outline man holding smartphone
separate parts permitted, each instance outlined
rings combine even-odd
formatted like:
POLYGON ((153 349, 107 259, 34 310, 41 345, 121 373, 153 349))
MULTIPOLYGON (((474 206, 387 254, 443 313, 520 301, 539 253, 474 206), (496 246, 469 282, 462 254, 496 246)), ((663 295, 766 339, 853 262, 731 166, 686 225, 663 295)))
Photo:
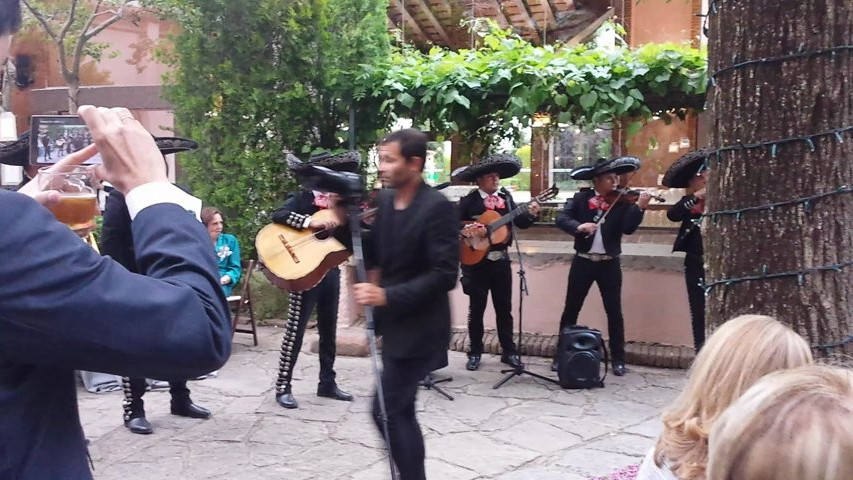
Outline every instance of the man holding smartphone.
MULTIPOLYGON (((0 452, 0 478, 53 479, 91 479, 85 442, 78 415, 74 369, 156 378, 192 378, 222 367, 231 352, 231 326, 227 303, 220 288, 218 271, 206 229, 184 205, 195 205, 198 201, 169 183, 162 158, 150 133, 124 108, 107 109, 84 106, 78 110, 96 142, 51 167, 57 171, 81 164, 99 151, 104 163, 94 168, 98 178, 114 185, 126 198, 132 224, 136 259, 142 275, 132 274, 109 258, 101 257, 41 206, 59 201, 59 193, 38 191, 39 181, 30 182, 17 193, 0 190, 0 249, 17 252, 0 267, 0 452)), ((7 59, 12 34, 21 26, 21 12, 18 0, 0 0, 0 65, 7 59)))

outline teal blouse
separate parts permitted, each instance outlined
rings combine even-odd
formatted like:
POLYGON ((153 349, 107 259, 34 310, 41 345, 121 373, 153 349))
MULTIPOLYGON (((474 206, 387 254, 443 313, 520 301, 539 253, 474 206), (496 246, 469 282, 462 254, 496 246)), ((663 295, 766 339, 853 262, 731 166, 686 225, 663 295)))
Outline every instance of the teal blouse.
POLYGON ((239 282, 242 274, 239 245, 237 238, 235 236, 227 234, 220 234, 215 245, 215 250, 219 263, 219 276, 227 275, 231 278, 231 282, 221 286, 226 296, 230 296, 233 289, 239 282))

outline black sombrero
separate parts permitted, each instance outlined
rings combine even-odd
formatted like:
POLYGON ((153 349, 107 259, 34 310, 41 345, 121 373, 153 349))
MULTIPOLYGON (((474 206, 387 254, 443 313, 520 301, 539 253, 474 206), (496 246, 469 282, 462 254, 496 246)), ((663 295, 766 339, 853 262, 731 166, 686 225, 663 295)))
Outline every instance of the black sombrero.
POLYGON ((501 179, 513 177, 520 172, 521 166, 521 160, 516 155, 503 153, 490 155, 473 164, 457 169, 452 173, 452 177, 464 182, 472 182, 484 174, 493 173, 497 173, 501 179))
POLYGON ((669 188, 687 188, 691 179, 700 173, 705 165, 705 161, 708 156, 707 150, 701 149, 686 154, 681 157, 672 164, 666 172, 662 181, 663 185, 669 188))
POLYGON ((633 172, 640 168, 641 162, 639 158, 631 156, 624 156, 611 159, 601 158, 594 163, 596 164, 579 167, 572 170, 570 177, 574 180, 591 180, 595 177, 604 174, 613 173, 620 175, 633 172))
POLYGON ((348 151, 336 154, 323 151, 318 153, 312 154, 306 163, 302 161, 292 154, 287 152, 285 161, 290 169, 297 174, 304 174, 310 167, 315 166, 329 168, 330 170, 356 173, 361 162, 361 156, 359 152, 355 151, 348 151))
MULTIPOLYGON (((28 131, 20 135, 19 139, 13 142, 0 143, 0 164, 19 166, 24 167, 29 163, 29 138, 30 132, 28 131)), ((156 145, 163 155, 167 155, 196 150, 198 147, 198 143, 194 141, 177 137, 154 137, 156 145)))

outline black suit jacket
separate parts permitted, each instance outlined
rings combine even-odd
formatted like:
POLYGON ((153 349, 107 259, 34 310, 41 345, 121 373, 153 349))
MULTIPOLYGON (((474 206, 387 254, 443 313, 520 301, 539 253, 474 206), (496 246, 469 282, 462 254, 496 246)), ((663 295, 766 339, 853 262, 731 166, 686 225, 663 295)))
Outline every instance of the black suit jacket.
POLYGON ((107 255, 133 273, 139 272, 136 262, 131 219, 124 197, 118 190, 112 190, 107 197, 103 214, 103 221, 99 247, 103 255, 107 255))
POLYGON ((133 274, 110 258, 102 257, 53 217, 49 211, 24 195, 0 190, 0 249, 9 252, 0 271, 0 474, 1 479, 91 479, 86 456, 86 448, 77 410, 74 370, 97 371, 130 376, 160 378, 191 378, 220 368, 227 360, 231 347, 230 315, 219 282, 217 265, 206 229, 189 212, 174 204, 153 205, 141 211, 132 224, 137 263, 143 275, 133 274))
MULTIPOLYGON (((480 194, 479 189, 475 189, 459 200, 458 207, 459 217, 462 222, 469 222, 475 220, 486 211, 484 200, 480 194)), ((526 229, 534 225, 535 217, 526 212, 514 218, 513 223, 520 229, 526 229)), ((517 206, 511 196, 499 191, 498 195, 505 200, 506 205, 505 208, 495 210, 502 216, 508 213, 513 207, 517 206)), ((513 240, 511 230, 509 240, 506 244, 498 245, 493 245, 489 250, 505 250, 511 245, 513 240)))
MULTIPOLYGON (((575 250, 580 253, 588 253, 592 246, 594 237, 578 231, 577 229, 581 224, 591 222, 595 223, 598 210, 589 208, 588 201, 597 195, 593 189, 585 189, 575 194, 573 198, 568 200, 556 220, 556 225, 564 231, 575 237, 574 246, 575 250)), ((636 231, 643 219, 644 213, 636 204, 626 205, 615 205, 602 224, 602 238, 605 250, 608 255, 616 256, 621 254, 621 239, 623 234, 631 234, 636 231)))
POLYGON ((431 368, 436 369, 447 365, 447 352, 450 336, 450 310, 448 292, 455 287, 458 276, 458 220, 452 204, 439 192, 422 183, 409 207, 402 211, 395 211, 393 203, 394 192, 390 190, 381 191, 377 197, 378 208, 372 231, 368 239, 366 255, 370 266, 381 270, 380 284, 385 290, 388 305, 375 309, 377 333, 383 335, 383 356, 393 358, 423 358, 432 363, 431 368))
POLYGON ((681 222, 678 234, 673 246, 673 251, 680 251, 694 255, 703 255, 703 242, 700 226, 693 221, 701 218, 701 213, 694 213, 691 211, 697 200, 693 195, 686 195, 678 202, 668 209, 667 214, 668 219, 674 222, 681 222))

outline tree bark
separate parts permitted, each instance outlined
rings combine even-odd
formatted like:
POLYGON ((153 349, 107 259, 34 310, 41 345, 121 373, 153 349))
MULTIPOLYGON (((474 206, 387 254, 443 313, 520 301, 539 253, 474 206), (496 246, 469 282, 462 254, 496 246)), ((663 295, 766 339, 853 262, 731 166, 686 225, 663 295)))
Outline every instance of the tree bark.
POLYGON ((79 80, 67 80, 68 86, 68 114, 72 115, 76 115, 79 104, 79 80))
MULTIPOLYGON (((712 116, 712 148, 816 134, 853 125, 853 54, 848 50, 738 68, 718 75, 709 99, 712 116)), ((703 226, 706 249, 706 283, 745 276, 797 271, 853 260, 853 193, 830 196, 805 205, 787 205, 764 211, 718 216, 716 222, 706 217, 703 226)), ((778 145, 774 159, 771 148, 739 149, 711 157, 706 213, 792 200, 853 185, 853 132, 845 132, 840 140, 834 136, 814 138, 814 151, 806 141, 778 145)), ((805 0, 801 2, 765 2, 750 0, 721 0, 709 17, 709 73, 744 61, 851 44, 853 37, 853 4, 848 0, 805 0)), ((843 341, 853 330, 853 265, 838 271, 820 271, 800 276, 718 284, 709 290, 707 317, 711 329, 739 314, 753 313, 771 315, 791 326, 814 346, 843 341)), ((815 350, 818 355, 853 351, 849 343, 844 347, 815 350)))

